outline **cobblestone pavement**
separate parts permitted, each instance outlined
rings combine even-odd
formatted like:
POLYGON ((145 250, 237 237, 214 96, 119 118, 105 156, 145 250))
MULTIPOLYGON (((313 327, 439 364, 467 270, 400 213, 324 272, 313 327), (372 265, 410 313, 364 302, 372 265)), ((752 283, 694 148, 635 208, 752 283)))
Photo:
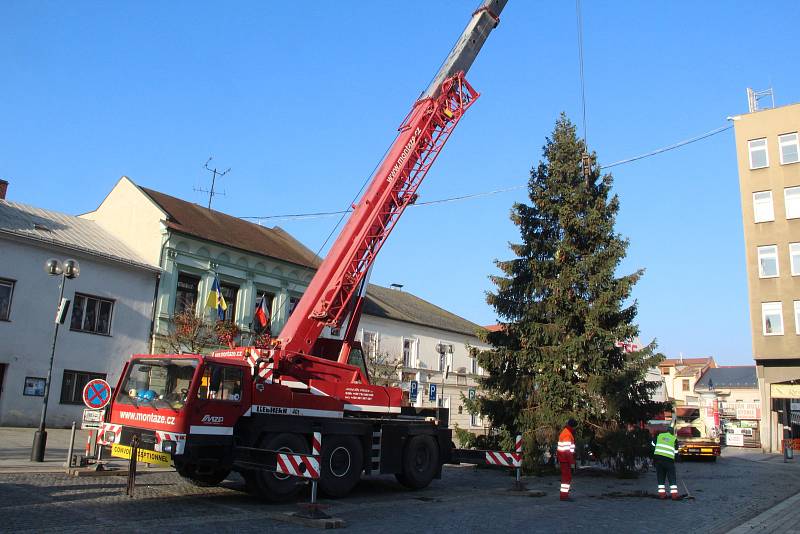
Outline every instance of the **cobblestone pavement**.
MULTIPOLYGON (((546 497, 519 497, 503 494, 513 479, 504 472, 466 467, 446 467, 444 477, 425 490, 414 492, 402 489, 391 477, 372 477, 363 480, 352 495, 342 500, 322 501, 332 505, 328 512, 347 521, 347 532, 389 533, 414 531, 477 532, 552 532, 566 529, 579 532, 663 532, 666 520, 670 531, 699 532, 726 532, 800 492, 800 464, 785 464, 774 456, 740 452, 728 454, 717 462, 684 462, 678 464, 679 486, 685 485, 694 498, 678 502, 661 501, 641 493, 654 493, 655 477, 651 472, 635 480, 622 480, 580 472, 573 482, 575 502, 558 502, 558 480, 554 477, 528 477, 525 481, 531 489, 545 490, 546 497)), ((87 532, 99 527, 100 531, 127 532, 181 531, 226 532, 295 532, 305 528, 275 521, 273 515, 298 509, 296 504, 278 505, 264 503, 244 493, 241 481, 234 475, 219 488, 197 488, 182 481, 174 472, 146 473, 139 476, 135 499, 124 496, 125 477, 70 478, 59 473, 0 474, 0 530, 12 532, 87 532)))

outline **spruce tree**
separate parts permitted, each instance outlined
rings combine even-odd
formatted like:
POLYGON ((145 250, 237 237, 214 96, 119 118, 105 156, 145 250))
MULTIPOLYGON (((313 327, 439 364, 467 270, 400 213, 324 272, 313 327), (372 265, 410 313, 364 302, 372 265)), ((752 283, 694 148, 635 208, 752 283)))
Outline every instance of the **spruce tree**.
POLYGON ((616 343, 636 338, 640 332, 634 322, 637 303, 628 301, 633 287, 644 271, 618 276, 616 272, 629 244, 613 229, 620 202, 611 192, 612 175, 600 175, 592 153, 587 177, 581 161, 586 149, 568 118, 562 113, 543 148, 543 160, 531 170, 528 191, 530 204, 516 203, 511 210, 511 220, 519 228, 521 241, 509 245, 515 258, 495 263, 503 275, 490 277, 496 288, 487 295, 487 302, 495 308, 502 328, 484 336, 493 349, 478 353, 478 362, 488 372, 481 380, 484 393, 467 407, 486 416, 506 436, 526 432, 526 443, 544 446, 555 441, 557 433, 569 417, 576 418, 583 436, 647 419, 665 406, 649 401, 655 385, 644 380, 647 369, 654 367, 663 356, 654 353, 655 341, 636 352, 626 352, 616 343))

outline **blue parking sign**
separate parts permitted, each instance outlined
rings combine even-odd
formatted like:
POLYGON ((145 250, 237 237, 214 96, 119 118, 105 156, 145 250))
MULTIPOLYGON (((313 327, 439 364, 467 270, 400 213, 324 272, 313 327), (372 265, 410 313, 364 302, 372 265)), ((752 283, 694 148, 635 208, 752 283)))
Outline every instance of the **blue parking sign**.
POLYGON ((437 399, 437 385, 433 383, 429 384, 429 400, 432 401, 436 401, 437 399))
POLYGON ((410 384, 410 398, 411 402, 415 402, 417 401, 418 391, 418 382, 416 381, 411 381, 410 384))

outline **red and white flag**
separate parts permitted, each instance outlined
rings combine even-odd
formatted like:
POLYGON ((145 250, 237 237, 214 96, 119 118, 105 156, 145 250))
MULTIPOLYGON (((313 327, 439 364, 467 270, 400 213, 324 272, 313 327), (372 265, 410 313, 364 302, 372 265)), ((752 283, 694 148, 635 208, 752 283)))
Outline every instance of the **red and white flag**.
POLYGON ((269 323, 270 315, 268 300, 266 294, 261 294, 263 295, 259 298, 255 314, 256 329, 261 330, 265 329, 269 323))

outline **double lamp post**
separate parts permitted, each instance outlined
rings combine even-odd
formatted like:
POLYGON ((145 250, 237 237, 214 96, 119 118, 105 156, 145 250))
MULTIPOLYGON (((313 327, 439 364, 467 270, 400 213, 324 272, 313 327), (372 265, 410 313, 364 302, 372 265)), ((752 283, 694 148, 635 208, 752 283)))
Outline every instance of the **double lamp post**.
POLYGON ((60 276, 59 296, 48 371, 45 385, 41 415, 39 426, 34 435, 33 445, 31 453, 31 461, 43 462, 47 439, 47 433, 45 429, 45 424, 51 381, 56 342, 60 325, 65 318, 69 305, 69 300, 63 298, 65 280, 77 278, 81 272, 78 262, 72 259, 67 259, 63 263, 55 259, 49 259, 45 265, 45 271, 52 276, 60 276))

